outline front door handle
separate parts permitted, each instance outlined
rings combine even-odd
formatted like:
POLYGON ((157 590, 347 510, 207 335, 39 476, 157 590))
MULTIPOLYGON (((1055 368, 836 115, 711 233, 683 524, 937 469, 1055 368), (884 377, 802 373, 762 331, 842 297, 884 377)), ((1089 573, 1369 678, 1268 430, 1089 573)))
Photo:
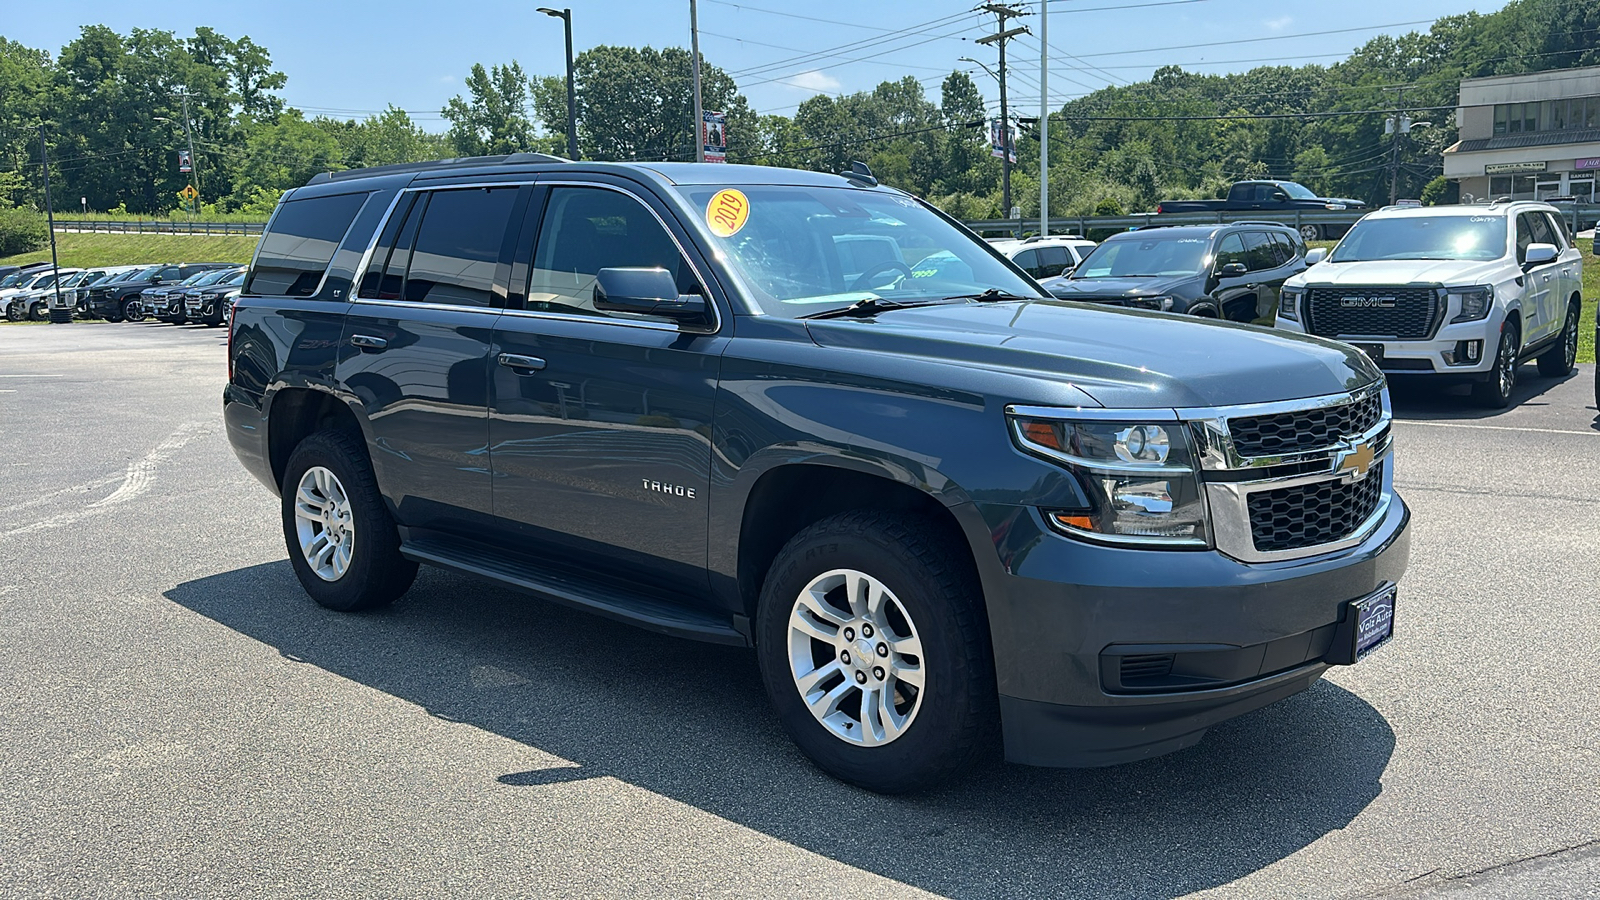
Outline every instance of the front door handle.
POLYGON ((523 370, 530 372, 543 370, 546 366, 546 361, 541 358, 517 354, 501 353, 497 358, 500 365, 519 372, 523 370))
POLYGON ((350 343, 364 351, 371 351, 376 352, 386 349, 388 342, 385 338, 367 335, 353 334, 350 338, 350 343))

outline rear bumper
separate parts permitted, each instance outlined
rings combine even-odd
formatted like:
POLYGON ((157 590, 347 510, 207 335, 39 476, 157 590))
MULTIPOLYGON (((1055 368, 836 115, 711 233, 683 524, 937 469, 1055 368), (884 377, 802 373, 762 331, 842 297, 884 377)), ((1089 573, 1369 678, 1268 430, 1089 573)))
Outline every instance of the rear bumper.
POLYGON ((1148 551, 1090 545, 1051 533, 1033 510, 998 506, 983 509, 1006 573, 985 577, 1007 758, 1013 762, 1049 766, 1100 766, 1157 756, 1196 743, 1210 726, 1306 689, 1332 664, 1346 661, 1345 630, 1349 603, 1400 580, 1409 558, 1409 511, 1397 496, 1379 528, 1361 544, 1346 551, 1282 563, 1244 564, 1213 551, 1148 551), (1143 660, 1169 659, 1170 673, 1151 678, 1123 678, 1143 660))
POLYGON ((229 383, 223 393, 225 429, 232 449, 244 468, 276 494, 279 488, 273 475, 269 452, 267 421, 261 399, 229 383))

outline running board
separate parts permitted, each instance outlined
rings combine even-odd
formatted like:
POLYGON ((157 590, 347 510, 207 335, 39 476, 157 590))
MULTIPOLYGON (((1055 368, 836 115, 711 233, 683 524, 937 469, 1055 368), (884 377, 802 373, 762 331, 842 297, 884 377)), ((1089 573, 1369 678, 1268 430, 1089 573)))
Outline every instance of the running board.
POLYGON ((720 617, 712 612, 692 609, 666 602, 643 591, 611 583, 602 583, 540 564, 534 560, 444 537, 431 536, 403 542, 399 551, 410 560, 465 574, 480 577, 538 595, 548 600, 662 634, 704 642, 742 646, 752 645, 747 636, 734 627, 732 617, 720 617))

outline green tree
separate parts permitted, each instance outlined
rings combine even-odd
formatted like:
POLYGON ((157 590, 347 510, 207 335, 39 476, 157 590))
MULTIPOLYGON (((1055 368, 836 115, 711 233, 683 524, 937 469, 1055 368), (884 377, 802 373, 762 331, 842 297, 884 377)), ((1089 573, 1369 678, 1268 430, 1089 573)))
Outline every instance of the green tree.
POLYGON ((463 156, 495 155, 538 150, 543 146, 536 140, 536 130, 528 112, 532 97, 530 83, 520 64, 514 60, 508 65, 493 65, 488 71, 480 64, 474 64, 466 80, 469 97, 454 96, 441 112, 452 123, 448 136, 456 149, 463 156))

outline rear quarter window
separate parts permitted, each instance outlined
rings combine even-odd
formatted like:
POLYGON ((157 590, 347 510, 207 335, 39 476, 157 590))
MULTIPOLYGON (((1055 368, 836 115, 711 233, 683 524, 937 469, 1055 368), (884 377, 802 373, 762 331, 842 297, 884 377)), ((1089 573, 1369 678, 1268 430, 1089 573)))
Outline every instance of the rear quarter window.
POLYGON ((271 222, 270 231, 264 236, 245 289, 249 294, 308 297, 314 294, 339 244, 368 196, 365 192, 288 201, 282 204, 271 222))

